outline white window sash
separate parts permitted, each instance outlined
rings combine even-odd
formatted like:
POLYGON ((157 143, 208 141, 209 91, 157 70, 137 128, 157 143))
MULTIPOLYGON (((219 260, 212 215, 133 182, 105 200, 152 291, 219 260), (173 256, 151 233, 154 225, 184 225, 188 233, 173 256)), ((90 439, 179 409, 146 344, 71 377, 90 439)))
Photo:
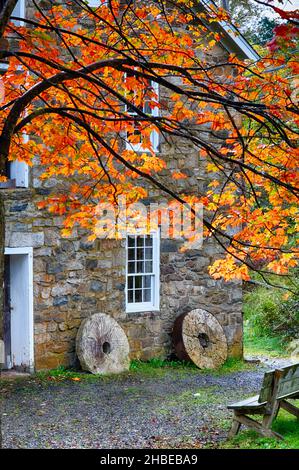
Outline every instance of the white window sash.
MULTIPOLYGON (((25 18, 25 0, 18 0, 18 1, 13 11, 11 16, 17 16, 15 17, 25 18)), ((24 26, 24 21, 18 20, 13 20, 13 23, 17 26, 24 26)))
MULTIPOLYGON (((29 184, 29 166, 24 162, 16 160, 10 162, 10 166, 9 170, 10 174, 10 179, 15 179, 16 183, 16 187, 27 188, 28 188, 29 184)), ((23 134, 23 139, 25 144, 28 140, 28 136, 27 134, 23 134)))
MULTIPOLYGON (((153 256, 152 260, 153 264, 152 271, 151 273, 141 273, 139 275, 151 276, 151 292, 152 302, 142 302, 128 303, 128 280, 130 276, 138 276, 139 273, 128 273, 128 239, 129 233, 126 239, 126 286, 125 290, 126 300, 126 313, 133 313, 149 311, 159 311, 160 289, 160 236, 159 231, 150 233, 152 237, 153 243, 153 256)), ((133 236, 137 234, 132 234, 133 236)))
POLYGON ((101 0, 87 0, 87 2, 88 6, 93 7, 99 7, 101 4, 102 6, 102 4, 101 0))
MULTIPOLYGON (((128 137, 127 135, 126 142, 126 149, 128 150, 132 150, 136 152, 145 152, 145 153, 149 152, 149 150, 144 148, 143 149, 142 142, 138 143, 135 144, 128 141, 128 137)), ((150 138, 151 142, 154 152, 156 153, 158 152, 159 142, 159 134, 156 130, 152 130, 150 138)), ((151 85, 150 85, 154 90, 154 91, 157 96, 157 100, 159 101, 159 86, 157 82, 151 81, 151 85)), ((155 108, 151 109, 151 116, 155 117, 159 116, 159 110, 157 106, 155 108)), ((130 114, 135 115, 135 112, 130 114)), ((126 112, 127 110, 127 105, 126 107, 126 112)))
POLYGON ((27 188, 28 186, 29 174, 28 169, 28 165, 24 162, 17 161, 13 161, 10 165, 10 179, 15 179, 16 183, 16 187, 20 187, 27 188))

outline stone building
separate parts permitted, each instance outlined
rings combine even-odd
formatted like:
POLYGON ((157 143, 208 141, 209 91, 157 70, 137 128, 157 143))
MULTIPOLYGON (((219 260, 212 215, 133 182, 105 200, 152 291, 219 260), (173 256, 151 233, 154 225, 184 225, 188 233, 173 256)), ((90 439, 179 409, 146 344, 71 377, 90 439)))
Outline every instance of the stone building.
MULTIPOLYGON (((242 290, 240 285, 233 282, 228 283, 212 279, 206 269, 221 252, 213 240, 206 241, 199 250, 179 251, 180 241, 161 239, 156 235, 146 238, 133 236, 121 241, 100 239, 93 243, 88 242, 86 235, 82 230, 77 230, 70 238, 61 238, 62 219, 37 209, 36 203, 49 193, 50 189, 38 178, 40 171, 38 163, 29 169, 24 163, 12 162, 9 177, 16 180, 16 189, 5 189, 6 209, 6 304, 5 336, 6 368, 21 367, 31 369, 53 368, 59 365, 77 365, 75 350, 75 341, 78 328, 82 320, 94 313, 103 312, 115 318, 126 332, 130 345, 131 357, 146 360, 155 357, 168 357, 172 352, 171 332, 176 316, 196 308, 202 308, 214 315, 222 326, 227 339, 230 356, 242 356, 242 290), (148 273, 139 284, 137 263, 151 263, 148 273)), ((167 168, 186 170, 190 176, 187 181, 188 187, 195 191, 206 184, 206 176, 200 164, 198 153, 189 142, 182 145, 178 154, 156 135, 160 153, 167 162, 167 168)), ((223 39, 217 47, 217 55, 222 59, 229 52, 233 52, 244 58, 257 58, 256 53, 242 36, 236 34, 233 26, 220 22, 216 27, 223 33, 223 39)), ((17 7, 20 14, 30 11, 30 1, 19 0, 17 7)), ((201 8, 208 8, 208 2, 201 2, 201 8)), ((89 2, 94 6, 98 2, 94 1, 89 2)))

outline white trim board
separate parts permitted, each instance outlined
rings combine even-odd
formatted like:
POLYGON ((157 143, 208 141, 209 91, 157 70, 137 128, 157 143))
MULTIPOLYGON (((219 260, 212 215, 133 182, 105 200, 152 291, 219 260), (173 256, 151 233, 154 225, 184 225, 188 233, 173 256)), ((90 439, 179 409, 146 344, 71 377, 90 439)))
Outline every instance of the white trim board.
POLYGON ((11 316, 11 332, 12 366, 21 367, 25 366, 29 371, 33 371, 34 367, 34 325, 33 302, 33 247, 25 247, 11 248, 7 247, 4 254, 10 256, 10 278, 11 300, 12 311, 11 316))
MULTIPOLYGON (((212 31, 222 32, 224 37, 219 41, 229 52, 233 52, 240 56, 240 54, 243 54, 245 58, 255 61, 257 61, 261 58, 257 52, 240 32, 232 23, 224 21, 218 21, 218 22, 209 24, 207 21, 203 21, 206 27, 212 31)), ((217 5, 213 1, 209 0, 200 0, 197 7, 198 7, 200 11, 204 11, 210 14, 212 9, 217 9, 217 5)))
MULTIPOLYGON (((21 18, 25 18, 25 10, 26 12, 25 4, 25 0, 18 0, 18 1, 11 15, 12 16, 20 17, 21 18)), ((14 22, 16 26, 24 26, 24 22, 25 21, 17 20, 12 21, 14 22)))
POLYGON ((24 162, 19 161, 15 160, 10 162, 10 179, 15 179, 16 181, 16 187, 27 188, 29 187, 29 169, 28 165, 24 162))

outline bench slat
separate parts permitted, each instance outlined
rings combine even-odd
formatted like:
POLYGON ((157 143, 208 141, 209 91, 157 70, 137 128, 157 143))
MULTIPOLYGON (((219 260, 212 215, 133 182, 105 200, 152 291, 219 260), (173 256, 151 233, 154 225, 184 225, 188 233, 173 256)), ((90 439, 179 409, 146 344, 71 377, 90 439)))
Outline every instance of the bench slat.
MULTIPOLYGON (((299 392, 299 363, 281 368, 282 375, 279 381, 277 396, 277 399, 282 399, 299 392)), ((260 403, 267 401, 272 391, 272 387, 274 376, 275 371, 270 371, 265 373, 260 393, 259 400, 260 403)))
POLYGON ((280 381, 279 383, 278 392, 278 398, 282 398, 295 393, 299 393, 299 368, 297 364, 297 367, 291 367, 284 371, 283 376, 280 381))
POLYGON ((261 388, 259 396, 259 402, 262 403, 267 402, 268 398, 272 391, 272 386, 274 378, 274 375, 275 371, 273 370, 274 371, 269 371, 264 374, 263 382, 261 388))
POLYGON ((255 395, 244 400, 239 401, 235 403, 228 405, 228 408, 231 409, 251 408, 260 408, 264 406, 265 404, 266 403, 261 403, 258 401, 259 397, 259 395, 255 395))

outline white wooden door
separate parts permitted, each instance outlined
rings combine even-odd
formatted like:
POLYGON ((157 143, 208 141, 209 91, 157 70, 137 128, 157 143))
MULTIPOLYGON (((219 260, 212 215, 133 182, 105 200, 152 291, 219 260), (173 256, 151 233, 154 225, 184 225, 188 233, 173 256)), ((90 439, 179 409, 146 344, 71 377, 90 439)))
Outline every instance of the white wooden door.
POLYGON ((8 248, 5 253, 9 255, 10 261, 10 286, 11 314, 10 323, 11 345, 11 367, 24 370, 32 370, 34 366, 33 324, 33 284, 32 261, 32 248, 8 248))

